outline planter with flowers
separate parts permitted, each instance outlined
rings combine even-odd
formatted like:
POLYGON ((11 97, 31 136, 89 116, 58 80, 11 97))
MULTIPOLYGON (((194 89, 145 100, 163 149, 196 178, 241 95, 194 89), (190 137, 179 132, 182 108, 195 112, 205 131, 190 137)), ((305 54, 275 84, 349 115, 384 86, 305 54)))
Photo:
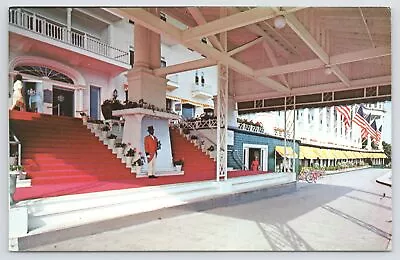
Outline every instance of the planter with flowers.
POLYGON ((112 149, 115 145, 117 136, 113 134, 111 134, 107 137, 108 141, 108 147, 112 149))
POLYGON ((105 125, 101 127, 101 131, 100 140, 105 140, 107 137, 109 130, 110 132, 110 127, 108 123, 105 124, 105 125))
POLYGON ((182 171, 182 169, 184 162, 183 160, 176 160, 178 161, 174 161, 173 163, 177 171, 180 172, 182 171))
POLYGON ((112 111, 115 110, 119 110, 124 108, 123 104, 115 97, 112 98, 114 99, 109 99, 105 100, 101 106, 102 113, 105 120, 113 119, 118 120, 119 120, 120 117, 116 116, 112 116, 112 111))
POLYGON ((136 147, 135 149, 129 148, 131 149, 128 149, 125 155, 126 164, 129 166, 133 165, 132 164, 133 159, 136 153, 136 147))
POLYGON ((87 125, 88 121, 88 117, 86 113, 84 112, 80 112, 80 115, 82 118, 83 125, 87 125))
POLYGON ((205 149, 205 144, 204 140, 201 140, 200 143, 201 150, 204 151, 205 149))
POLYGON ((184 128, 182 132, 187 140, 188 138, 189 140, 190 130, 191 129, 185 128, 184 128))
POLYGON ((134 156, 133 162, 132 165, 134 168, 134 172, 136 172, 136 175, 140 175, 141 173, 142 166, 144 165, 144 161, 145 159, 142 153, 140 151, 138 154, 134 156))
POLYGON ((115 146, 116 150, 117 158, 122 158, 124 155, 124 151, 126 147, 126 144, 124 143, 116 143, 115 146))
POLYGON ((88 119, 88 128, 92 131, 90 132, 94 133, 98 132, 101 128, 101 124, 104 123, 100 120, 94 120, 88 119))

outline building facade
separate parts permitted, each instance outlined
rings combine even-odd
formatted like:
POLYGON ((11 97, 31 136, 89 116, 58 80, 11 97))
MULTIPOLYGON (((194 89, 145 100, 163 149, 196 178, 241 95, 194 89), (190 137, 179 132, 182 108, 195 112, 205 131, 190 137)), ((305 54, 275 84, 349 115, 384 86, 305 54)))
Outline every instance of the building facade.
MULTIPOLYGON (((134 41, 134 23, 118 15, 101 8, 58 8, 9 8, 9 15, 9 82, 9 93, 12 93, 12 83, 15 75, 19 73, 23 75, 23 81, 26 88, 26 102, 37 111, 43 113, 79 117, 81 112, 85 112, 93 119, 102 119, 101 105, 104 100, 112 98, 115 90, 119 100, 123 101, 127 100, 127 71, 131 69, 134 63, 135 50, 134 41)), ((216 66, 197 70, 168 75, 165 89, 167 96, 167 107, 186 117, 194 117, 203 113, 203 108, 213 108, 212 98, 216 92, 216 66)), ((169 40, 163 38, 161 46, 161 66, 172 65, 201 58, 199 54, 169 40)), ((159 17, 168 23, 179 23, 174 19, 163 14, 159 17)))

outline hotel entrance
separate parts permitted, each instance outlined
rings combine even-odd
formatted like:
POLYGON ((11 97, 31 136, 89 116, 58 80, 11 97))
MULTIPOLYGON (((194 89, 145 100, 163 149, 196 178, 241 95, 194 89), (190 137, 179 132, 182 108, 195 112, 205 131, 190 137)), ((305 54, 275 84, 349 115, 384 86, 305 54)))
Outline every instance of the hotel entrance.
POLYGON ((74 91, 72 90, 67 89, 53 86, 53 109, 52 114, 54 115, 67 116, 72 117, 74 113, 74 91))

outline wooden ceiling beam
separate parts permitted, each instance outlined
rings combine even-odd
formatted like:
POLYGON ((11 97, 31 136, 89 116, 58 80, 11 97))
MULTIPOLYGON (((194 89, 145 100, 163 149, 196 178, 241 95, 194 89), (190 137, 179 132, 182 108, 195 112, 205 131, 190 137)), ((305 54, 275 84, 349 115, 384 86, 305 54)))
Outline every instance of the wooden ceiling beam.
MULTIPOLYGON (((198 7, 189 7, 187 8, 190 13, 195 21, 196 21, 198 25, 203 25, 207 23, 207 22, 201 12, 198 7)), ((219 50, 222 51, 223 49, 221 44, 215 35, 209 35, 208 38, 213 46, 219 50)))
MULTIPOLYGON (((337 65, 354 62, 371 59, 388 56, 392 55, 389 47, 379 47, 377 48, 371 48, 359 51, 345 53, 336 55, 329 57, 330 65, 337 65)), ((310 60, 289 64, 273 67, 257 70, 255 72, 255 76, 272 76, 282 74, 292 73, 297 72, 309 70, 323 68, 325 64, 319 59, 310 60)))
MULTIPOLYGON (((285 15, 286 20, 288 24, 298 35, 309 47, 325 64, 330 65, 329 57, 327 53, 323 49, 313 37, 304 26, 296 17, 294 14, 289 13, 285 15)), ((344 73, 335 65, 330 66, 333 72, 346 86, 350 87, 350 81, 344 73)))

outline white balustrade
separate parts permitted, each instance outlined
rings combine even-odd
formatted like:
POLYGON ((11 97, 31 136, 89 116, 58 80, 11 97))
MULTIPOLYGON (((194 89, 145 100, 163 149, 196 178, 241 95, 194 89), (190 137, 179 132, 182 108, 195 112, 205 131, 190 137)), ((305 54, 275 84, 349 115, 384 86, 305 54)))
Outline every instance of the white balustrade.
POLYGON ((124 63, 129 63, 129 53, 113 47, 88 34, 75 30, 71 31, 67 29, 67 27, 44 17, 40 17, 39 15, 24 10, 16 9, 9 9, 9 24, 11 24, 19 27, 42 35, 89 51, 124 63))

